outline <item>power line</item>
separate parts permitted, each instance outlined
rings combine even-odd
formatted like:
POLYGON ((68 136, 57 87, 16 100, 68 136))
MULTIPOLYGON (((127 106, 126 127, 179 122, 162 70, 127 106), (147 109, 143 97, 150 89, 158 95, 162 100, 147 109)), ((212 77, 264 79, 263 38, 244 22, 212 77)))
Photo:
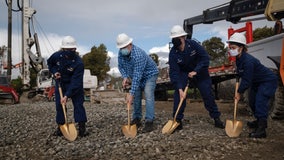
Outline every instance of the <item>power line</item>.
MULTIPOLYGON (((39 27, 39 28, 41 31, 43 35, 47 41, 49 45, 52 49, 53 52, 55 52, 55 50, 49 40, 43 29, 40 24, 34 16, 35 23, 36 22, 39 27)), ((47 46, 45 45, 47 50, 49 51, 47 46)), ((44 42, 44 44, 45 44, 45 43, 44 42)))
MULTIPOLYGON (((12 11, 17 12, 22 11, 22 6, 21 8, 19 0, 17 0, 17 5, 18 9, 13 9, 12 7, 12 11)), ((5 0, 7 7, 9 7, 8 0, 5 0)))

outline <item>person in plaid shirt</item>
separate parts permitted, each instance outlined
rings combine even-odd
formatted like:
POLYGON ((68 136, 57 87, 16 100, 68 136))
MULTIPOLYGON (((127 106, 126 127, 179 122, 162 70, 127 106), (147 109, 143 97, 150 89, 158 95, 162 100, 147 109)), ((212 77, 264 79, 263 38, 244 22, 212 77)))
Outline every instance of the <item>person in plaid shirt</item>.
POLYGON ((141 104, 142 96, 142 91, 144 91, 145 100, 146 104, 145 123, 143 130, 143 132, 149 132, 153 130, 153 121, 155 117, 154 112, 154 104, 155 102, 154 93, 156 85, 156 81, 158 76, 158 69, 156 64, 151 57, 147 55, 145 51, 136 46, 131 42, 134 40, 124 33, 118 35, 116 40, 117 44, 117 48, 119 48, 118 59, 118 67, 121 74, 123 78, 122 86, 124 88, 131 83, 131 87, 130 92, 126 99, 127 103, 133 104, 134 109, 133 111, 131 124, 136 124, 138 128, 141 126, 142 110, 141 104))

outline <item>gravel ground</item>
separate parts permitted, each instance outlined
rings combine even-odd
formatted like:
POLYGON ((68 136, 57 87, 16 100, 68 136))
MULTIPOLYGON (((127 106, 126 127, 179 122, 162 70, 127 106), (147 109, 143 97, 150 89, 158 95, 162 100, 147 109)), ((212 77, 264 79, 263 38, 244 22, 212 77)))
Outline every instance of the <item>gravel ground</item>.
MULTIPOLYGON (((215 159, 228 159, 232 160, 236 159, 276 159, 284 159, 284 125, 283 121, 269 120, 268 138, 264 139, 251 139, 246 137, 250 131, 245 124, 241 135, 237 138, 230 138, 226 135, 225 130, 214 128, 213 122, 209 117, 202 104, 198 101, 190 103, 186 109, 184 124, 184 129, 176 132, 170 135, 163 135, 161 131, 165 123, 171 118, 172 102, 156 102, 156 111, 155 130, 149 133, 141 133, 142 128, 138 128, 138 134, 134 139, 126 138, 121 131, 121 127, 127 124, 127 113, 126 106, 120 103, 114 104, 92 104, 88 102, 85 103, 88 118, 87 129, 90 135, 82 138, 78 137, 75 141, 71 142, 67 141, 64 137, 56 137, 52 135, 56 128, 55 119, 55 111, 54 102, 39 101, 35 102, 29 102, 13 105, 1 105, 0 110, 0 128, 0 159, 33 159, 37 160, 42 159, 88 159, 92 160, 103 159, 118 159, 122 160, 127 159, 139 160, 148 159, 163 159, 167 160, 192 159, 210 160, 215 159)), ((231 119, 233 110, 232 103, 225 103, 219 100, 218 104, 222 115, 222 120, 231 119)), ((244 107, 239 107, 238 119, 245 123, 252 118, 244 107)), ((73 110, 71 104, 67 104, 69 120, 73 120, 72 115, 73 110)))

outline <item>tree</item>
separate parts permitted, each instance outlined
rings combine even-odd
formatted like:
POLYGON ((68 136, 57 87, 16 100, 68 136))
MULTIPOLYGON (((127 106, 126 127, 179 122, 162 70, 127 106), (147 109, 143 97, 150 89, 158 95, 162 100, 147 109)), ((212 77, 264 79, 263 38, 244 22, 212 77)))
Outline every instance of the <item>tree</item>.
POLYGON ((84 55, 82 58, 86 69, 90 69, 92 75, 96 75, 97 76, 99 81, 104 80, 106 76, 106 74, 110 69, 109 65, 110 63, 110 58, 107 54, 107 50, 104 44, 100 44, 100 46, 98 47, 94 46, 92 47, 90 52, 84 55))
POLYGON ((12 79, 11 82, 12 87, 17 91, 18 94, 19 92, 20 96, 23 92, 22 87, 23 89, 23 85, 22 80, 20 76, 18 76, 17 79, 12 79))
POLYGON ((266 26, 262 28, 256 28, 253 32, 253 41, 257 41, 265 38, 270 37, 274 35, 274 31, 272 27, 268 27, 266 26))
POLYGON ((221 38, 217 37, 212 37, 211 39, 203 41, 202 44, 202 45, 208 53, 210 55, 211 61, 210 66, 219 66, 223 64, 227 63, 228 59, 226 54, 227 50, 225 47, 224 43, 223 43, 221 38))

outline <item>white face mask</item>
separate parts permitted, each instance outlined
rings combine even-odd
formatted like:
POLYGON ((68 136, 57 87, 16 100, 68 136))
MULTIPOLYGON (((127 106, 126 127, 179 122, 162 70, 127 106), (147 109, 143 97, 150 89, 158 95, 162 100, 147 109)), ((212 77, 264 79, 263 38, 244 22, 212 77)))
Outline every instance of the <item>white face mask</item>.
POLYGON ((240 54, 238 51, 238 48, 234 48, 236 49, 232 49, 229 51, 231 56, 236 56, 240 54))

